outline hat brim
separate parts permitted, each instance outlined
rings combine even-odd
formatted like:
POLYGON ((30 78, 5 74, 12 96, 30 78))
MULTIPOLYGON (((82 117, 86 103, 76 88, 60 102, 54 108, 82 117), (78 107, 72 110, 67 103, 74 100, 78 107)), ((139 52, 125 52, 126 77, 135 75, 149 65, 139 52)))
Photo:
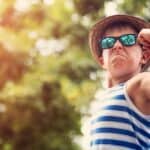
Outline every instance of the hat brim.
POLYGON ((114 16, 110 16, 102 19, 95 24, 91 29, 89 35, 89 43, 90 49, 92 53, 92 54, 97 61, 100 62, 98 61, 100 56, 101 56, 102 52, 100 49, 98 42, 102 37, 103 33, 107 27, 111 24, 118 22, 125 22, 130 24, 128 25, 131 25, 135 27, 136 29, 140 31, 143 28, 150 28, 150 23, 140 18, 128 15, 112 15, 114 16))

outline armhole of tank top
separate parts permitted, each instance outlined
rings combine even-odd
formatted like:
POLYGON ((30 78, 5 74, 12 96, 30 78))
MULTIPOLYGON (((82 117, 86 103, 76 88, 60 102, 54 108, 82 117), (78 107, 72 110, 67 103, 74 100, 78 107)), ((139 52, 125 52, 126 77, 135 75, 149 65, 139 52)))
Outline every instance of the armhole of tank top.
POLYGON ((141 112, 134 104, 128 94, 126 88, 126 84, 124 84, 123 91, 125 97, 128 104, 129 108, 133 109, 133 111, 134 111, 141 116, 146 119, 150 120, 150 115, 146 115, 141 112))

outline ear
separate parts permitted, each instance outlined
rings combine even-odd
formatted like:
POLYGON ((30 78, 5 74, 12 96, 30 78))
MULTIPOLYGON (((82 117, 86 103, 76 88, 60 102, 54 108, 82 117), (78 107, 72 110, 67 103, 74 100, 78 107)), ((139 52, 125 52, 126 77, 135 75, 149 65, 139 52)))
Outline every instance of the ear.
POLYGON ((106 66, 105 61, 103 56, 100 56, 98 59, 100 66, 104 69, 106 69, 106 66))

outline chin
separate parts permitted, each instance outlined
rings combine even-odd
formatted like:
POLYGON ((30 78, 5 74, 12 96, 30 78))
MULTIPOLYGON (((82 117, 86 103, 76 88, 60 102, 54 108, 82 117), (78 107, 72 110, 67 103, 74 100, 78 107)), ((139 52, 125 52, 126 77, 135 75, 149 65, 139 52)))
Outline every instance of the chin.
POLYGON ((120 77, 127 75, 126 74, 126 72, 118 71, 113 72, 111 73, 113 77, 117 78, 120 77))
POLYGON ((125 67, 124 66, 118 67, 117 66, 112 69, 110 71, 112 75, 112 76, 116 77, 120 77, 125 76, 131 74, 132 74, 132 70, 129 70, 129 67, 131 66, 125 67))
POLYGON ((111 63, 111 67, 114 68, 119 68, 119 69, 123 67, 127 67, 127 65, 126 61, 123 60, 125 59, 112 59, 111 63))

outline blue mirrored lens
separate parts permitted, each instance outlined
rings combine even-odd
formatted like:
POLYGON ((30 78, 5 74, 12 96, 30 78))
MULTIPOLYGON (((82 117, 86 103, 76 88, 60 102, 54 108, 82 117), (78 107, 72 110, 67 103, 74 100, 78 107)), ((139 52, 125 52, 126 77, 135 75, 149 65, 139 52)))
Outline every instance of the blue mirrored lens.
POLYGON ((116 39, 112 37, 109 37, 102 39, 101 44, 101 46, 103 49, 112 48, 114 44, 116 41, 116 39))
POLYGON ((126 46, 131 46, 135 44, 136 42, 136 35, 132 34, 134 35, 131 34, 127 34, 129 35, 124 35, 119 38, 121 39, 119 39, 122 44, 126 46))

